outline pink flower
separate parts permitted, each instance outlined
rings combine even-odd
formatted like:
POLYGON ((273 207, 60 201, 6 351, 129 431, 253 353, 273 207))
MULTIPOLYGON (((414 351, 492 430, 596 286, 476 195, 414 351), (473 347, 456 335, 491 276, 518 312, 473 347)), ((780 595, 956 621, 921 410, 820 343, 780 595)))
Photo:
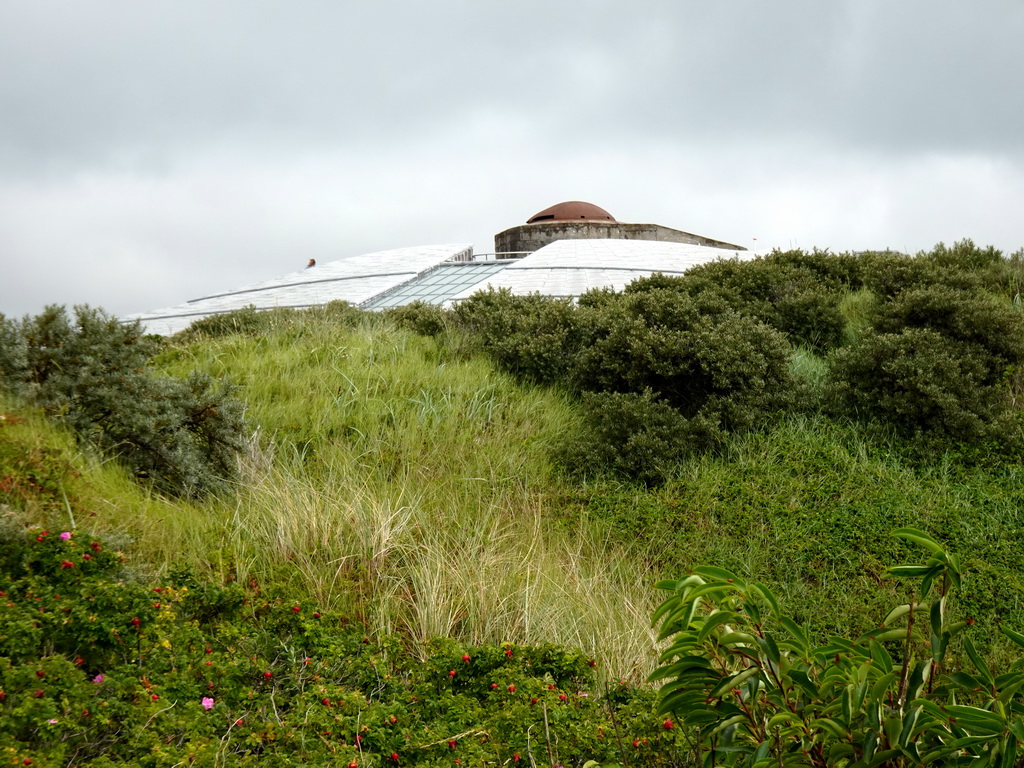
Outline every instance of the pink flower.
POLYGON ((60 539, 66 541, 70 540, 72 536, 71 532, 66 531, 59 534, 60 539))
POLYGON ((204 709, 209 710, 214 707, 214 699, 209 697, 202 697, 201 703, 204 709))
POLYGON ((101 674, 97 674, 93 679, 94 684, 95 683, 103 683, 104 681, 104 676, 101 674))

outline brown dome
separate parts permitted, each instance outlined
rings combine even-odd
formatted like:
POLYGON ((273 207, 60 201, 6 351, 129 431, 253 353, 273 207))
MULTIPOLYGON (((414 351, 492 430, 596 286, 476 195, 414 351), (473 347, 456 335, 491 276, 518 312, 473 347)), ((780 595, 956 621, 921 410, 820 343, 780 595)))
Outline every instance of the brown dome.
POLYGON ((609 221, 615 222, 614 217, 602 208, 586 202, 576 201, 566 201, 547 208, 528 219, 527 223, 534 223, 548 221, 590 220, 609 221))

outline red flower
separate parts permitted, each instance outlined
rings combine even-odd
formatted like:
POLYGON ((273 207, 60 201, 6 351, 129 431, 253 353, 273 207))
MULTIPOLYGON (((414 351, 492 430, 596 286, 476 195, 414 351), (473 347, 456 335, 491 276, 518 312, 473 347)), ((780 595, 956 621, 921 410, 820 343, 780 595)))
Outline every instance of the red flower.
POLYGON ((497 683, 492 683, 491 686, 492 690, 495 690, 499 687, 497 683))
POLYGON ((205 648, 205 652, 206 654, 210 654, 213 652, 212 648, 208 647, 205 648))
POLYGON ((84 561, 90 561, 92 560, 92 556, 88 553, 84 553, 82 557, 84 561))
POLYGON ((457 748, 457 741, 454 739, 448 741, 448 745, 449 749, 454 750, 457 748))
POLYGON ((43 691, 38 689, 37 689, 34 694, 35 699, 36 698, 41 698, 45 695, 43 691))
POLYGON ((151 700, 156 701, 160 698, 157 694, 152 694, 151 696, 151 700))
POLYGON ((389 760, 396 763, 399 761, 399 757, 398 753, 393 752, 389 757, 389 760))
POLYGON ((596 666, 596 661, 594 660, 588 660, 588 664, 591 668, 595 668, 596 666))
POLYGON ((510 658, 513 656, 513 652, 512 648, 506 648, 504 653, 506 657, 510 658))
POLYGON ((325 706, 330 707, 331 705, 331 701, 327 698, 323 698, 321 703, 325 706))
POLYGON ((40 669, 35 672, 37 678, 44 678, 46 674, 44 670, 40 669))
POLYGON ((511 692, 515 692, 516 688, 514 684, 510 684, 508 687, 508 691, 511 692))
POLYGON ((319 619, 321 618, 321 614, 318 612, 314 612, 313 616, 315 619, 319 619))
POLYGON ((101 545, 97 542, 92 542, 90 545, 91 549, 96 552, 100 552, 101 550, 101 545))
POLYGON ((448 673, 451 678, 454 678, 457 674, 456 670, 449 670, 449 673, 448 673))
POLYGON ((130 622, 133 627, 138 628, 139 628, 141 624, 141 620, 139 618, 135 617, 130 622))
POLYGON ((72 568, 74 567, 74 563, 72 561, 64 560, 61 563, 61 568, 63 569, 72 568))
POLYGON ((530 700, 531 705, 535 705, 538 703, 538 699, 536 698, 531 698, 531 702, 530 700))
POLYGON ((272 672, 268 671, 263 672, 263 676, 265 679, 269 679, 273 677, 272 672))
POLYGON ((672 730, 674 727, 674 723, 670 719, 666 719, 663 723, 663 726, 665 730, 672 730))
POLYGON ((470 662, 471 658, 469 654, 464 654, 462 657, 462 661, 465 662, 470 662))
POLYGON ((292 607, 292 609, 294 613, 298 613, 301 611, 301 607, 297 605, 292 607))
POLYGON ((518 762, 519 762, 521 758, 519 753, 514 753, 513 757, 513 761, 518 762))
POLYGON ((564 702, 565 700, 566 702, 567 698, 566 694, 563 693, 558 695, 559 700, 564 702))

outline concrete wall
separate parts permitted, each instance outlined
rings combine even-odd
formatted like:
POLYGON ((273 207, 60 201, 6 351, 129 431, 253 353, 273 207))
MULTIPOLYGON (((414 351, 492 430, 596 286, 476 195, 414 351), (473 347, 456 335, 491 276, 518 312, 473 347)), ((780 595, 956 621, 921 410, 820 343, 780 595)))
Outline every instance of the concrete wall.
POLYGON ((532 252, 554 241, 569 239, 619 239, 660 241, 684 243, 735 250, 747 250, 743 247, 654 224, 633 224, 618 222, 585 220, 581 221, 547 221, 513 227, 495 235, 495 251, 499 253, 520 252, 532 252))

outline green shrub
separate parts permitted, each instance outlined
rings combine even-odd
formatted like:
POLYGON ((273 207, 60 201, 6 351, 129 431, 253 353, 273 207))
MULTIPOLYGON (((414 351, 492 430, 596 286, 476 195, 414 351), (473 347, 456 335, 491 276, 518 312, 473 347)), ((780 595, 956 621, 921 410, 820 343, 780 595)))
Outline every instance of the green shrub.
POLYGON ((1024 313, 1006 302, 981 293, 960 291, 943 285, 933 285, 908 289, 880 307, 874 321, 874 329, 880 333, 898 333, 906 329, 931 329, 951 340, 968 344, 976 351, 990 358, 990 373, 985 383, 994 384, 1003 378, 1008 367, 1024 365, 1024 313))
MULTIPOLYGON (((820 265, 816 270, 801 263, 792 251, 789 255, 748 261, 722 260, 694 267, 681 277, 654 276, 636 281, 625 289, 626 293, 650 290, 656 287, 684 292, 694 297, 704 294, 714 295, 737 312, 756 318, 787 335, 793 344, 825 350, 838 346, 842 340, 844 322, 839 310, 846 269, 837 269, 835 277, 820 265)), ((827 257, 820 255, 820 263, 827 257)))
POLYGON ((651 392, 689 419, 699 417, 710 423, 720 423, 725 431, 752 427, 762 423, 767 416, 791 404, 795 389, 789 366, 790 347, 781 333, 750 317, 733 312, 715 296, 702 295, 694 298, 673 291, 660 288, 626 293, 617 302, 589 311, 581 322, 583 344, 573 371, 573 380, 582 390, 600 392, 651 392))
POLYGON ((475 294, 455 307, 454 315, 461 328, 475 336, 482 347, 502 369, 533 383, 550 383, 565 378, 580 344, 575 308, 569 300, 555 299, 538 295, 514 296, 506 289, 490 290, 475 294))
POLYGON ((209 315, 194 321, 184 330, 177 334, 178 339, 185 342, 201 339, 219 338, 235 334, 250 336, 262 335, 274 327, 274 319, 279 320, 291 314, 295 310, 258 310, 253 304, 242 309, 209 315))
POLYGON ((1011 411, 1008 387, 993 382, 991 356, 976 346, 951 339, 929 328, 908 328, 899 334, 873 333, 866 335, 858 345, 840 350, 834 355, 825 397, 829 408, 834 412, 883 424, 922 447, 938 450, 955 443, 978 446, 989 443, 1015 451, 1019 437, 1017 420, 1011 411))
POLYGON ((648 390, 640 393, 584 393, 582 400, 582 423, 579 433, 572 436, 561 452, 561 461, 570 473, 584 475, 605 471, 649 485, 657 485, 666 481, 677 464, 687 457, 719 445, 723 437, 721 429, 707 417, 686 418, 648 390))
POLYGON ((836 254, 816 249, 808 253, 800 249, 793 249, 786 251, 775 250, 763 258, 765 263, 786 266, 814 274, 820 284, 830 289, 841 288, 847 290, 856 290, 862 286, 862 261, 857 255, 849 253, 836 254))
POLYGON ((149 478, 160 491, 197 496, 216 490, 235 475, 235 453, 243 447, 242 407, 229 384, 198 373, 183 379, 153 377, 147 369, 159 343, 142 335, 139 323, 123 324, 103 311, 83 306, 75 307, 73 323, 63 307, 49 306, 37 317, 24 319, 13 333, 9 327, 3 339, 6 351, 0 357, 6 366, 1 380, 14 383, 8 387, 51 416, 67 423, 81 439, 122 460, 139 478, 149 478))
POLYGON ((434 337, 438 336, 447 330, 448 324, 447 320, 448 312, 439 306, 420 301, 416 301, 405 305, 385 310, 384 315, 392 319, 401 327, 421 335, 434 337))
POLYGON ((944 260, 931 260, 924 254, 913 257, 897 252, 886 251, 882 252, 869 252, 862 254, 864 285, 879 296, 891 298, 903 291, 928 285, 940 285, 959 290, 977 290, 985 284, 984 275, 972 269, 965 269, 963 265, 944 260))

